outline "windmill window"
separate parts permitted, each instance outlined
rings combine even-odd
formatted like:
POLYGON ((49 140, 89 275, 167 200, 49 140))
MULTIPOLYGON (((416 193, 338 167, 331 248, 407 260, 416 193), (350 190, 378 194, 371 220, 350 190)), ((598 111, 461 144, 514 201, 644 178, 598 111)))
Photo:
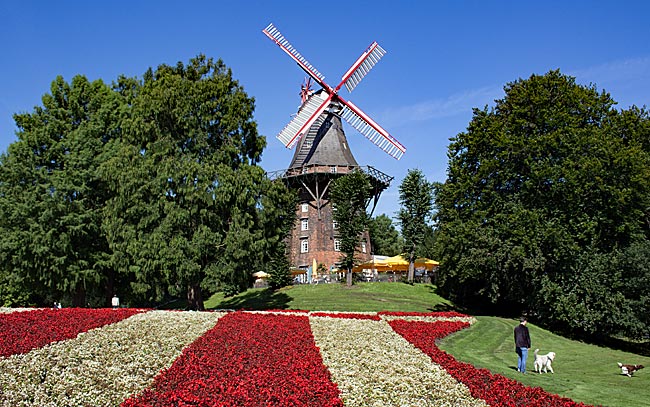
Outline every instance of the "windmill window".
POLYGON ((333 229, 338 229, 338 223, 337 221, 333 221, 333 229))
POLYGON ((308 210, 309 205, 307 203, 303 203, 301 206, 301 212, 305 213, 309 211, 308 210))
POLYGON ((309 230, 309 220, 307 219, 301 219, 301 229, 302 231, 306 231, 309 230))
POLYGON ((330 173, 337 173, 337 167, 335 166, 331 166, 330 169, 330 173))
POLYGON ((364 242, 361 243, 362 252, 365 253, 366 253, 366 243, 364 242))
POLYGON ((334 239, 334 250, 340 252, 341 250, 341 240, 339 239, 334 239))
POLYGON ((309 250, 309 246, 308 239, 301 239, 301 243, 300 241, 301 247, 301 253, 307 253, 309 250))

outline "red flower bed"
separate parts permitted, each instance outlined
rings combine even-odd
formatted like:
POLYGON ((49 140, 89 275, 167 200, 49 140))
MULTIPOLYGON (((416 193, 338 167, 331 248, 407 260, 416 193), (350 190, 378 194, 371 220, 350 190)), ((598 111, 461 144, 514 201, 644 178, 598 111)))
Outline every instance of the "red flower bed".
POLYGON ((473 397, 480 398, 486 401, 490 406, 499 407, 525 406, 530 407, 562 407, 587 406, 582 403, 577 403, 567 398, 548 393, 538 387, 528 387, 516 381, 497 374, 492 374, 488 369, 477 369, 470 364, 456 361, 452 356, 441 350, 435 344, 435 340, 469 326, 466 322, 452 322, 448 321, 430 322, 396 320, 388 322, 395 331, 432 358, 433 362, 439 364, 456 379, 467 385, 473 397))
POLYGON ((442 312, 409 312, 387 311, 380 311, 377 315, 396 316, 412 316, 427 317, 450 318, 458 317, 465 318, 469 318, 469 316, 464 314, 459 313, 454 311, 442 312))
POLYGON ((53 342, 74 338, 80 333, 122 320, 141 311, 134 309, 99 309, 66 308, 62 309, 40 309, 29 311, 0 314, 0 356, 7 356, 26 353, 33 349, 41 347, 53 342))
POLYGON ((309 310, 291 309, 271 309, 264 312, 277 312, 296 313, 307 313, 311 312, 309 310))
POLYGON ((347 313, 338 313, 316 312, 311 312, 310 316, 335 318, 350 319, 371 320, 378 321, 382 319, 378 315, 374 314, 347 313))
POLYGON ((343 407, 338 388, 330 379, 330 373, 324 365, 310 329, 308 317, 273 314, 263 314, 236 312, 221 317, 215 326, 183 351, 171 367, 156 377, 152 388, 123 402, 122 407, 149 406, 213 406, 217 407, 288 406, 324 406, 343 407))

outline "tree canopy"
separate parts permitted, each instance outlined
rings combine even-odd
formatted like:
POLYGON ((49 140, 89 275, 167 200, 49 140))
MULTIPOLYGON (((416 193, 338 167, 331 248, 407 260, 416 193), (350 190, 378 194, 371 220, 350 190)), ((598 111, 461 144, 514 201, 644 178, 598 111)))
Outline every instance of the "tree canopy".
POLYGON ((109 143, 120 135, 119 124, 125 102, 101 81, 89 82, 84 76, 75 76, 70 84, 58 77, 52 82, 50 93, 42 97, 43 106, 36 107, 32 113, 22 113, 14 116, 18 129, 18 141, 11 144, 0 160, 0 263, 4 280, 13 284, 3 284, 2 302, 9 305, 13 302, 51 304, 64 298, 77 306, 85 306, 87 302, 86 293, 91 290, 95 297, 107 297, 114 279, 113 272, 109 265, 110 254, 107 240, 101 231, 102 213, 109 195, 108 187, 97 171, 109 143))
POLYGON ((145 73, 143 79, 121 77, 110 87, 99 81, 90 83, 80 75, 69 84, 59 77, 34 113, 14 116, 19 127, 19 141, 11 145, 0 166, 0 244, 4 249, 0 258, 3 276, 12 283, 0 285, 3 302, 23 301, 26 289, 37 304, 67 295, 74 305, 85 305, 85 292, 92 291, 108 300, 115 293, 133 304, 149 304, 186 291, 189 307, 203 309, 202 289, 235 293, 246 289, 252 280, 251 274, 271 262, 272 254, 282 250, 282 242, 294 219, 293 195, 280 183, 271 182, 258 164, 266 139, 258 134, 253 118, 254 100, 247 95, 224 64, 201 55, 184 64, 162 65, 145 73))
POLYGON ((330 193, 330 197, 334 208, 333 219, 338 225, 336 231, 341 243, 340 248, 342 254, 340 262, 342 268, 347 270, 347 284, 352 285, 352 267, 354 266, 356 253, 361 242, 362 233, 368 229, 369 217, 366 212, 368 201, 371 196, 371 184, 367 175, 361 171, 354 171, 338 178, 333 182, 330 193))
POLYGON ((427 232, 427 222, 431 219, 433 207, 433 184, 427 181, 421 170, 417 169, 409 170, 399 188, 400 200, 401 207, 399 211, 398 216, 403 238, 403 252, 407 257, 409 263, 408 281, 413 283, 414 277, 414 261, 419 256, 425 236, 427 232))
POLYGON ((626 295, 629 288, 622 278, 614 260, 634 243, 647 241, 650 224, 650 152, 648 146, 650 123, 647 111, 634 107, 627 110, 616 110, 614 100, 605 92, 598 92, 594 86, 581 86, 571 77, 552 71, 506 84, 504 97, 492 108, 476 109, 467 130, 453 138, 449 146, 448 180, 436 187, 437 225, 436 254, 441 263, 439 281, 444 292, 454 300, 467 305, 491 304, 498 309, 528 312, 550 325, 583 334, 610 333, 634 325, 643 309, 632 305, 626 295))
POLYGON ((385 214, 381 214, 369 220, 369 231, 372 248, 372 253, 379 255, 394 256, 401 253, 403 246, 402 238, 399 232, 393 223, 392 219, 385 214))

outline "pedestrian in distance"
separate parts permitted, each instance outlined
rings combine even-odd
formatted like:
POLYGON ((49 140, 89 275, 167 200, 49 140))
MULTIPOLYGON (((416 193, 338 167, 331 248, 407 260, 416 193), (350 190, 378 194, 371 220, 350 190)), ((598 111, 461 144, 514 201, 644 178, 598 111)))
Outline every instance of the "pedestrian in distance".
POLYGON ((526 372, 526 363, 528 352, 531 346, 531 341, 528 328, 527 327, 527 318, 522 316, 520 319, 520 324, 514 328, 514 336, 516 352, 518 356, 518 365, 517 370, 523 374, 527 373, 526 372))

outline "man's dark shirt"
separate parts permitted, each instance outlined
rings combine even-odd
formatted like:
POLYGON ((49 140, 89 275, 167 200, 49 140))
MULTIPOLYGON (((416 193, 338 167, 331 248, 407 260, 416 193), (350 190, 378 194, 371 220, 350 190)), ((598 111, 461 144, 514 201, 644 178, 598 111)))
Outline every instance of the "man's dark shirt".
POLYGON ((519 324, 514 330, 514 335, 515 343, 516 347, 520 347, 531 348, 531 342, 528 328, 522 324, 519 324))

